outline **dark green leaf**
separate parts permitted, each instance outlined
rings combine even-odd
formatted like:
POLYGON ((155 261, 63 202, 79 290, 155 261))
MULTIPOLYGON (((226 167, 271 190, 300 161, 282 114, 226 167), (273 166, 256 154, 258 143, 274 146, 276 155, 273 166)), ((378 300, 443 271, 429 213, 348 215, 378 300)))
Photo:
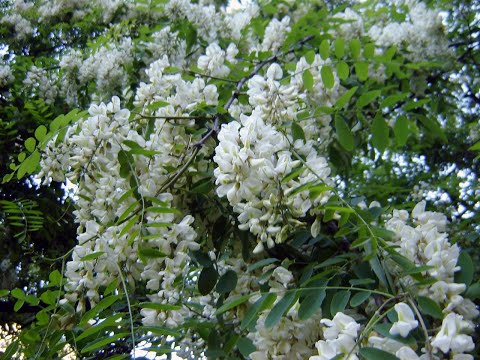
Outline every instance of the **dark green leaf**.
POLYGON ((232 299, 225 303, 219 308, 217 310, 215 314, 215 315, 219 315, 241 304, 245 302, 249 299, 251 295, 247 294, 248 295, 244 295, 237 298, 232 299))
POLYGON ((305 143, 305 134, 301 126, 296 123, 297 122, 292 122, 291 124, 291 128, 292 136, 294 141, 299 140, 299 139, 304 141, 305 143))
POLYGON ((472 283, 474 275, 475 269, 473 262, 470 256, 466 251, 462 251, 459 256, 457 264, 461 267, 460 272, 455 272, 455 283, 463 283, 468 286, 472 283))
POLYGON ((429 315, 435 318, 440 320, 444 318, 444 315, 441 308, 440 307, 435 301, 427 297, 419 296, 417 299, 418 305, 422 313, 429 315))
POLYGON ((409 125, 408 119, 403 115, 402 115, 397 118, 397 119, 395 123, 394 130, 395 138, 398 145, 399 146, 403 146, 405 145, 409 135, 410 134, 409 125))
POLYGON ((372 129, 372 143, 374 147, 376 147, 379 152, 383 153, 387 147, 389 142, 389 129, 387 123, 381 115, 377 114, 373 120, 372 129))
POLYGON ((163 304, 151 302, 143 302, 138 305, 142 308, 151 309, 159 311, 170 311, 181 310, 183 306, 168 304, 163 304))
POLYGON ((216 289, 217 292, 222 294, 224 293, 228 293, 235 289, 237 282, 238 278, 236 272, 232 270, 228 270, 225 274, 221 276, 217 284, 216 289))
POLYGON ((240 352, 245 359, 247 359, 252 352, 256 351, 256 348, 251 340, 245 337, 242 337, 238 339, 237 343, 237 347, 240 352))
POLYGON ((25 300, 26 299, 26 295, 23 290, 22 290, 18 288, 15 288, 11 290, 11 294, 14 298, 21 299, 25 300))
POLYGON ((468 298, 472 300, 475 300, 480 298, 480 283, 478 282, 473 284, 468 288, 468 289, 465 295, 468 298))
POLYGON ((157 249, 149 248, 140 248, 139 251, 139 255, 140 257, 149 258, 158 258, 167 256, 164 253, 157 249))
POLYGON ((350 301, 350 306, 353 308, 357 307, 360 305, 369 298, 371 294, 369 291, 364 291, 366 292, 360 291, 362 292, 358 292, 354 295, 352 297, 350 301))
POLYGON ((330 305, 330 312, 332 317, 339 312, 343 312, 350 299, 351 294, 349 290, 341 290, 334 294, 332 301, 330 305))
POLYGON ((275 301, 277 297, 277 295, 273 293, 263 294, 255 303, 250 306, 245 314, 240 327, 243 330, 247 329, 251 323, 255 321, 258 317, 258 314, 262 311, 271 307, 275 301))
POLYGON ((278 259, 274 258, 268 258, 259 261, 249 266, 248 265, 247 272, 250 272, 258 268, 264 267, 265 266, 279 261, 278 259))
POLYGON ((283 316, 290 308, 293 305, 297 298, 297 291, 291 291, 286 293, 284 297, 273 307, 267 316, 265 320, 265 327, 270 328, 276 325, 280 321, 283 316))
POLYGON ((218 277, 218 273, 216 269, 212 266, 210 267, 204 267, 201 272, 198 281, 198 289, 201 295, 206 295, 210 293, 214 288, 217 282, 218 277))
POLYGON ((298 312, 298 316, 301 321, 309 319, 313 315, 320 309, 322 305, 326 295, 326 291, 323 289, 316 289, 312 290, 309 290, 308 295, 301 301, 300 306, 298 312))
POLYGON ((361 358, 368 360, 399 360, 396 356, 390 353, 376 348, 368 347, 364 347, 360 349, 360 354, 361 358))
POLYGON ((339 141, 342 146, 348 151, 352 151, 354 148, 354 140, 350 129, 346 123, 340 116, 336 116, 335 119, 335 123, 336 133, 339 141))

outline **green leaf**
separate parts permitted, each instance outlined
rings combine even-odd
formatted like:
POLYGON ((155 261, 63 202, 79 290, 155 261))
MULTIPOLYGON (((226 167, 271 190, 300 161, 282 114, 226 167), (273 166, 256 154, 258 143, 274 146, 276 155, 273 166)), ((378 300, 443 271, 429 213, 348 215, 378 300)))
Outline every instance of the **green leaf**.
POLYGON ((359 86, 355 86, 344 93, 336 102, 335 107, 338 109, 342 109, 344 106, 348 104, 350 100, 357 90, 359 86))
POLYGON ((456 272, 454 277, 455 279, 455 283, 464 283, 468 287, 472 283, 474 275, 475 269, 473 262, 470 256, 466 251, 462 251, 459 256, 457 264, 461 267, 461 272, 456 272))
POLYGON ((36 144, 37 143, 35 139, 36 138, 30 137, 25 142, 25 148, 31 153, 35 150, 36 144))
POLYGON ((20 300, 20 299, 16 301, 14 305, 14 311, 17 312, 19 311, 24 304, 25 302, 24 300, 20 300))
POLYGON ((80 325, 82 326, 87 323, 87 321, 93 318, 99 314, 99 313, 108 308, 117 301, 119 300, 120 296, 116 295, 112 295, 102 299, 96 306, 86 312, 82 317, 80 321, 80 325))
POLYGON ((330 312, 332 317, 339 312, 343 312, 350 299, 351 293, 349 290, 341 290, 337 292, 336 292, 331 302, 330 307, 330 312))
POLYGON ((246 360, 252 352, 256 351, 256 348, 253 343, 249 338, 244 337, 240 337, 237 342, 237 347, 241 354, 246 360))
POLYGON ((90 352, 91 351, 100 349, 107 345, 111 344, 120 339, 128 337, 131 333, 125 332, 123 333, 115 334, 115 335, 107 337, 93 343, 91 343, 82 349, 81 352, 82 353, 90 352))
POLYGON ((94 260, 98 258, 104 254, 106 252, 102 251, 97 251, 99 252, 94 252, 85 256, 80 259, 82 261, 89 261, 94 260))
POLYGON ((40 125, 35 131, 34 135, 36 139, 40 142, 44 139, 47 133, 47 129, 44 125, 40 125))
POLYGON ((159 100, 157 101, 155 101, 150 104, 146 106, 146 110, 147 109, 152 112, 158 110, 158 109, 169 105, 171 103, 159 100))
POLYGON ((386 288, 388 288, 388 286, 386 276, 382 265, 379 260, 377 256, 375 255, 369 262, 372 269, 382 285, 386 288))
POLYGON ((342 58, 344 56, 345 48, 345 42, 343 38, 337 38, 334 43, 334 47, 335 55, 338 59, 342 58))
POLYGON ((335 119, 335 123, 336 133, 339 141, 342 146, 348 151, 352 151, 354 148, 354 140, 350 129, 346 123, 340 116, 336 116, 335 119))
POLYGON ((312 50, 308 51, 305 55, 305 58, 308 64, 310 65, 314 62, 315 58, 315 52, 312 50))
POLYGON ((319 48, 319 52, 322 59, 324 60, 328 59, 328 58, 330 54, 330 44, 328 40, 326 39, 324 39, 321 43, 319 48))
POLYGON ((37 168, 39 164, 41 156, 39 151, 35 150, 34 152, 23 161, 18 169, 17 174, 17 178, 20 179, 26 174, 32 174, 37 168))
POLYGON ((107 317, 106 319, 99 323, 94 326, 90 327, 77 336, 75 340, 76 340, 77 343, 82 340, 92 335, 97 333, 103 329, 113 326, 118 326, 119 323, 116 321, 119 319, 125 314, 123 313, 117 313, 117 314, 107 317))
POLYGON ((265 320, 265 327, 270 328, 276 325, 280 321, 283 316, 293 305, 297 298, 297 291, 291 291, 286 293, 284 297, 273 307, 267 316, 265 320))
POLYGON ((362 347, 364 348, 360 348, 360 354, 361 358, 368 360, 399 360, 396 356, 390 353, 376 348, 368 347, 362 347))
POLYGON ((236 272, 232 270, 228 270, 225 274, 221 276, 218 282, 216 287, 216 291, 221 294, 226 293, 228 293, 235 289, 238 279, 236 272))
POLYGON ((204 267, 201 272, 198 281, 198 289, 201 295, 206 295, 210 293, 216 285, 218 277, 218 273, 216 269, 212 266, 210 267, 204 267))
POLYGON ((300 139, 301 140, 306 141, 305 134, 302 127, 298 124, 296 122, 292 122, 291 125, 291 129, 293 140, 295 141, 300 139))
POLYGON ((306 89, 311 92, 312 91, 313 91, 314 80, 310 70, 306 69, 303 73, 302 76, 303 82, 305 89, 306 89))
POLYGON ((14 298, 24 300, 26 299, 26 295, 23 290, 22 290, 18 288, 13 288, 15 289, 11 290, 11 294, 14 298))
POLYGON ((59 286, 61 282, 62 278, 62 276, 58 270, 53 270, 49 275, 49 286, 59 286))
POLYGON ((389 129, 387 124, 383 117, 379 114, 376 115, 373 121, 372 128, 372 143, 374 147, 378 149, 382 154, 387 147, 389 142, 389 129))
POLYGON ((181 310, 183 306, 168 304, 163 304, 151 302, 143 302, 139 304, 139 308, 151 309, 159 311, 170 311, 181 310))
POLYGON ((262 311, 271 307, 275 301, 278 296, 274 293, 267 293, 269 294, 264 294, 253 304, 249 307, 245 314, 240 327, 242 331, 243 330, 247 329, 251 323, 255 321, 258 317, 258 314, 262 311))
POLYGON ((397 119, 394 126, 394 132, 396 141, 398 146, 402 146, 402 147, 406 144, 408 137, 410 133, 409 126, 409 122, 406 116, 402 115, 397 118, 397 119))
POLYGON ((350 50, 354 59, 357 60, 360 55, 361 51, 361 44, 359 39, 354 39, 350 41, 350 50))
POLYGON ((324 84, 326 89, 330 89, 334 87, 335 83, 335 81, 333 73, 331 67, 327 65, 323 65, 321 69, 321 74, 322 80, 324 84))
POLYGON ((418 118, 420 121, 430 133, 439 138, 444 142, 447 142, 448 140, 444 132, 438 123, 436 119, 419 114, 416 114, 418 118))
POLYGON ((357 292, 354 296, 353 295, 350 301, 350 306, 354 308, 357 307, 367 300, 370 297, 371 293, 372 292, 366 291, 359 291, 361 292, 357 292))
POLYGON ((355 68, 355 72, 359 80, 364 81, 366 81, 368 78, 369 73, 368 72, 368 64, 365 62, 356 62, 354 66, 355 68))
POLYGON ((480 283, 478 282, 473 284, 468 288, 468 289, 465 295, 468 298, 472 300, 475 300, 480 298, 480 283))
POLYGON ((248 295, 244 295, 237 298, 232 299, 229 301, 225 303, 219 308, 217 310, 214 315, 219 315, 245 302, 249 299, 251 295, 247 294, 248 295))
POLYGON ((342 61, 336 64, 336 69, 338 77, 342 80, 346 80, 348 78, 350 70, 348 64, 342 61))
POLYGON ((369 43, 364 46, 363 54, 366 59, 371 59, 374 57, 375 53, 375 44, 371 43, 369 43))
POLYGON ((139 255, 140 257, 149 258, 155 258, 166 257, 166 254, 157 249, 149 248, 143 248, 139 249, 139 255))
POLYGON ((291 180, 295 179, 296 178, 306 170, 306 168, 305 167, 301 167, 296 169, 295 169, 290 173, 285 176, 281 181, 282 184, 287 183, 291 180))
POLYGON ((263 259, 253 264, 248 266, 247 271, 248 272, 250 272, 258 268, 260 268, 265 266, 279 261, 278 259, 274 258, 266 258, 268 259, 263 259))
POLYGON ((3 297, 4 297, 10 294, 10 291, 5 289, 1 289, 0 292, 0 298, 3 297))
POLYGON ((381 94, 381 90, 372 90, 374 91, 370 91, 363 94, 359 97, 356 103, 356 107, 361 108, 362 108, 369 104, 376 98, 381 94))
POLYGON ((380 108, 391 108, 398 105, 399 101, 400 102, 409 96, 409 93, 399 93, 401 94, 396 94, 389 96, 383 100, 380 106, 380 108))
POLYGON ((420 296, 419 295, 417 299, 418 305, 422 313, 429 315, 435 318, 440 320, 444 318, 444 315, 441 308, 440 307, 435 301, 427 297, 420 296))
POLYGON ((316 313, 321 307, 326 296, 326 292, 325 289, 314 289, 308 290, 308 294, 301 302, 299 307, 298 314, 299 319, 303 321, 308 319, 316 313))

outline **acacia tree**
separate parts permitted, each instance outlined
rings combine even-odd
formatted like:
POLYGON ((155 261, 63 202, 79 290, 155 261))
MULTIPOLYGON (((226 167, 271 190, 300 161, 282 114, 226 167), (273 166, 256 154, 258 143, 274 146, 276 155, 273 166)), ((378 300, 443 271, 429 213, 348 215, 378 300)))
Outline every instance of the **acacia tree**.
MULTIPOLYGON (((461 3, 444 10, 445 3, 367 1, 349 7, 341 2, 273 1, 248 4, 236 10, 208 2, 171 1, 45 1, 7 3, 3 9, 1 36, 5 55, 1 71, 2 131, 11 135, 2 143, 11 161, 1 191, 27 184, 35 194, 58 193, 59 183, 73 183, 68 209, 58 199, 46 203, 75 219, 68 223, 77 228, 76 245, 53 260, 42 254, 35 264, 50 273, 40 272, 37 281, 2 290, 2 305, 13 302, 13 310, 34 312, 2 357, 54 358, 66 353, 83 358, 126 358, 138 356, 140 349, 170 356, 173 351, 184 358, 319 359, 416 359, 473 359, 473 331, 480 285, 474 282, 473 245, 478 238, 478 167, 475 158, 478 142, 478 5, 461 3)), ((8 237, 8 245, 34 236, 43 223, 52 224, 60 217, 50 217, 20 191, 3 198, 1 226, 21 236, 8 237)), ((1 265, 20 272, 20 267, 5 256, 1 265)))

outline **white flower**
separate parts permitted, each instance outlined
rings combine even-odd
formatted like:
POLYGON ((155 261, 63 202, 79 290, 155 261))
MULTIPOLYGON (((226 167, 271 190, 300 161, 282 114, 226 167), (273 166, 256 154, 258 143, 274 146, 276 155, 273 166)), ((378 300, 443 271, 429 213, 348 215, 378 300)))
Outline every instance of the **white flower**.
POLYGON ((475 347, 472 338, 469 336, 461 333, 461 331, 471 329, 469 324, 465 321, 464 321, 462 316, 454 313, 450 313, 443 320, 441 329, 432 342, 433 346, 439 349, 445 354, 449 352, 450 350, 455 353, 460 353, 472 351, 475 347))
POLYGON ((344 334, 349 336, 355 339, 361 324, 356 323, 353 318, 339 311, 332 320, 328 319, 322 319, 321 323, 329 327, 324 330, 324 337, 328 340, 332 340, 336 338, 340 334, 344 334))
POLYGON ((418 326, 418 322, 415 318, 413 312, 409 306, 404 303, 397 303, 394 308, 398 315, 398 321, 393 324, 389 332, 392 335, 396 335, 400 334, 402 337, 406 337, 410 331, 414 329, 418 326))

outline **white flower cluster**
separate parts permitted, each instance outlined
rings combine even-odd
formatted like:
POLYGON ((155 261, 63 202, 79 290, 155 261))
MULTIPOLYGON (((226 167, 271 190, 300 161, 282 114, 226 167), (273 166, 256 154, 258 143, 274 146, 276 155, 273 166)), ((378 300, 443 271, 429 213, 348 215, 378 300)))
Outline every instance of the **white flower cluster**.
POLYGON ((133 60, 132 52, 133 48, 133 44, 131 38, 123 38, 121 42, 117 45, 103 46, 98 49, 92 54, 84 60, 79 70, 79 81, 84 84, 92 80, 96 82, 96 95, 103 99, 112 95, 112 91, 122 89, 128 84, 128 75, 126 68, 132 64, 133 60))
POLYGON ((18 13, 9 14, 2 17, 0 23, 6 25, 13 27, 14 31, 14 35, 16 39, 20 40, 24 40, 33 35, 34 31, 34 27, 32 26, 31 22, 18 13))
POLYGON ((305 136, 307 141, 298 139, 294 142, 290 127, 284 128, 289 121, 294 121, 300 106, 297 99, 303 96, 295 84, 289 85, 280 84, 279 79, 284 75, 281 67, 275 63, 269 66, 264 77, 256 75, 249 80, 248 87, 249 102, 253 109, 250 115, 245 114, 244 108, 237 107, 230 112, 234 116, 238 116, 239 120, 223 125, 218 136, 219 141, 214 159, 218 166, 214 172, 216 178, 217 194, 221 197, 226 196, 234 211, 238 213, 239 229, 250 230, 258 239, 258 245, 253 252, 262 252, 265 242, 269 248, 285 240, 290 229, 297 224, 299 219, 315 212, 315 207, 328 199, 329 193, 325 192, 312 196, 308 190, 300 191, 300 187, 309 183, 330 184, 330 169, 325 158, 319 155, 313 146, 324 130, 312 126, 305 136), (286 176, 298 170, 299 174, 288 180, 284 180, 286 176), (298 157, 303 157, 303 163, 298 157))
POLYGON ((166 55, 168 58, 172 66, 178 67, 182 68, 185 64, 186 52, 186 42, 178 36, 178 31, 172 31, 170 26, 167 26, 154 34, 152 33, 153 41, 142 43, 151 55, 144 60, 149 64, 166 55))
POLYGON ((297 223, 297 218, 304 217, 312 207, 326 201, 329 195, 325 192, 311 199, 308 190, 294 192, 301 186, 310 182, 319 182, 330 183, 329 177, 330 171, 326 159, 318 155, 313 147, 304 145, 300 140, 297 151, 304 156, 307 168, 295 180, 281 181, 302 163, 294 157, 288 137, 262 119, 260 110, 256 108, 250 116, 242 115, 241 122, 233 121, 223 126, 218 136, 219 142, 214 159, 218 166, 214 172, 216 178, 217 194, 221 197, 226 196, 234 210, 238 213, 239 229, 249 230, 258 237, 259 242, 254 252, 261 252, 265 242, 269 248, 285 240, 289 229, 297 223))
POLYGON ((197 65, 199 69, 203 70, 207 76, 220 77, 220 78, 225 77, 230 73, 230 69, 224 64, 226 59, 227 60, 233 63, 238 51, 235 44, 231 43, 227 49, 227 52, 223 51, 217 43, 211 43, 206 49, 206 54, 199 57, 197 65))
POLYGON ((328 319, 322 319, 321 321, 326 327, 323 331, 323 336, 326 340, 319 340, 315 345, 318 351, 318 355, 311 356, 308 360, 329 360, 339 355, 343 355, 342 359, 349 360, 358 360, 357 351, 355 349, 357 336, 360 325, 351 317, 339 311, 332 320, 328 319))
POLYGON ((0 65, 0 87, 4 87, 8 85, 13 82, 15 78, 14 77, 11 67, 7 64, 3 65, 0 65))
POLYGON ((23 82, 25 89, 33 95, 37 96, 44 100, 46 103, 50 104, 54 103, 56 98, 58 94, 58 88, 57 84, 58 78, 56 73, 34 66, 33 65, 26 74, 26 76, 23 82))
MULTIPOLYGON (((399 211, 394 210, 393 217, 386 223, 386 228, 396 233, 397 238, 394 243, 398 247, 397 251, 418 266, 426 265, 432 267, 425 272, 437 281, 429 286, 419 287, 419 294, 428 297, 436 302, 443 308, 446 315, 443 321, 441 331, 433 338, 432 345, 446 354, 451 351, 453 355, 462 354, 465 359, 473 357, 462 353, 472 351, 474 347, 472 338, 464 333, 473 330, 474 325, 472 321, 480 314, 472 301, 461 296, 466 289, 465 284, 454 283, 454 273, 460 269, 457 265, 459 253, 458 245, 451 245, 445 232, 447 223, 445 215, 435 212, 425 211, 426 202, 422 201, 416 205, 412 212, 412 221, 417 227, 408 224, 409 214, 403 210, 399 211)), ((392 327, 392 331, 403 336, 407 333, 408 328, 413 328, 413 319, 411 315, 403 315, 409 324, 400 323, 392 327)), ((409 277, 401 279, 403 282, 414 283, 409 277)))
POLYGON ((290 26, 290 17, 286 16, 280 21, 274 18, 270 21, 265 30, 265 35, 263 41, 259 50, 266 51, 277 52, 283 44, 286 38, 287 34, 291 30, 290 26))
POLYGON ((404 22, 393 22, 381 25, 373 25, 368 31, 368 35, 378 46, 389 47, 394 45, 401 49, 405 50, 406 57, 413 61, 422 61, 445 56, 451 53, 448 46, 448 41, 444 33, 444 29, 443 20, 439 11, 429 9, 425 3, 414 0, 406 0, 404 4, 408 7, 409 11, 404 22))
POLYGON ((210 43, 215 41, 218 36, 218 32, 222 24, 222 19, 219 13, 216 12, 214 5, 203 5, 202 3, 196 4, 186 0, 172 0, 167 3, 164 9, 166 14, 170 20, 175 21, 175 20, 188 19, 196 28, 199 37, 210 43))

